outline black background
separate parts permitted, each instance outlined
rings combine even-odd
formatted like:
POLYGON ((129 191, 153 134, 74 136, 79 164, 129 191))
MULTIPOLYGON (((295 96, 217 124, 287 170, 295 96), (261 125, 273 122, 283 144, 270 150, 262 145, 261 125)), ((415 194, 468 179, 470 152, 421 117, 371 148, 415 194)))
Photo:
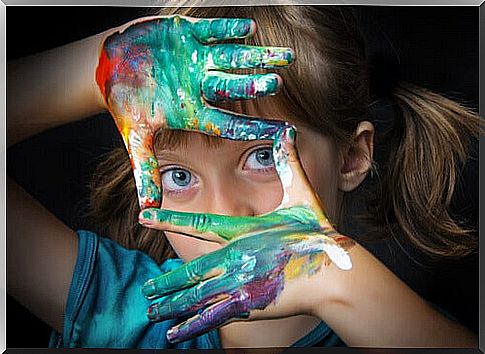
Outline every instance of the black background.
MULTIPOLYGON (((478 111, 478 68, 479 62, 478 7, 421 7, 359 6, 359 11, 362 16, 362 25, 368 41, 369 53, 399 62, 401 79, 416 83, 455 99, 478 111)), ((57 128, 23 142, 9 149, 7 153, 7 172, 52 212, 74 229, 90 226, 82 216, 86 205, 88 178, 101 154, 109 151, 112 147, 122 145, 109 116, 104 114, 57 128)), ((54 6, 24 7, 8 6, 7 11, 7 61, 81 39, 147 14, 148 8, 114 7, 97 6, 93 7, 81 6, 58 7, 54 6)), ((463 263, 460 272, 449 269, 437 275, 414 271, 412 276, 394 269, 402 278, 417 283, 432 280, 436 282, 435 292, 422 294, 432 298, 451 311, 474 330, 478 330, 478 264, 476 258, 463 263), (456 274, 462 274, 467 273, 466 277, 452 278, 456 274)), ((49 328, 14 301, 11 297, 7 298, 7 348, 47 347, 50 332, 49 328)), ((459 194, 454 201, 455 211, 468 219, 472 225, 478 225, 478 161, 471 163, 464 172, 459 194)))

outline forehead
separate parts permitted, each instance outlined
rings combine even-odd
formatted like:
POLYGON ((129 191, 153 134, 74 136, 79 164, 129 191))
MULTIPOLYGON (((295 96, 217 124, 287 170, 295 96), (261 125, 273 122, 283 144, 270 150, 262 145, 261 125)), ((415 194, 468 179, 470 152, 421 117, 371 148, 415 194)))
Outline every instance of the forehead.
POLYGON ((263 144, 271 146, 273 141, 269 140, 238 141, 221 138, 194 131, 170 130, 162 130, 157 133, 155 140, 155 153, 158 158, 164 158, 168 156, 192 157, 197 159, 220 158, 238 155, 254 146, 263 144))

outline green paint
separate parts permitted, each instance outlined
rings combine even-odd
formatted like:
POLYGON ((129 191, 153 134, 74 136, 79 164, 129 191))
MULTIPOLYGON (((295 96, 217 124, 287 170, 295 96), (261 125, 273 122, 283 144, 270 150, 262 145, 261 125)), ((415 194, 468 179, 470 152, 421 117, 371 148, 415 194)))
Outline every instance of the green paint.
POLYGON ((249 99, 263 96, 267 94, 273 94, 277 92, 278 88, 278 76, 274 74, 237 75, 220 72, 213 72, 206 76, 202 83, 202 88, 205 98, 211 101, 227 100, 228 99, 234 100, 249 99))
MULTIPOLYGON (((194 235, 215 234, 230 242, 224 247, 193 260, 170 272, 146 282, 141 290, 148 299, 158 299, 148 308, 148 318, 154 322, 184 316, 193 316, 188 320, 167 331, 167 338, 173 342, 183 341, 219 326, 233 319, 247 316, 251 310, 264 309, 276 300, 288 280, 305 274, 312 275, 316 274, 327 257, 342 269, 351 269, 350 257, 339 242, 348 242, 346 237, 339 234, 327 223, 323 223, 324 214, 312 198, 306 206, 298 204, 278 209, 268 214, 257 216, 227 216, 211 214, 184 213, 157 209, 147 209, 140 214, 150 224, 168 223, 194 235)), ((285 127, 277 134, 273 146, 274 159, 281 165, 277 173, 300 178, 305 176, 294 172, 288 158, 294 152, 295 130, 291 127, 285 127)))
POLYGON ((242 235, 254 234, 264 230, 277 227, 282 228, 289 227, 299 231, 299 226, 303 226, 304 230, 318 229, 320 227, 315 214, 308 206, 296 206, 288 209, 280 209, 274 212, 264 215, 255 217, 249 216, 228 216, 213 214, 203 214, 184 212, 180 212, 154 208, 148 208, 142 212, 142 218, 139 222, 164 222, 176 226, 192 228, 200 233, 210 232, 216 234, 225 240, 230 241, 242 235))
MULTIPOLYGON (((143 116, 150 124, 177 129, 196 129, 207 133, 234 139, 239 139, 230 130, 229 120, 242 117, 209 108, 202 99, 201 91, 212 89, 215 82, 223 90, 217 97, 236 99, 247 99, 275 93, 278 82, 275 74, 243 75, 236 79, 235 75, 213 73, 207 70, 235 69, 263 67, 267 68, 286 67, 292 60, 292 52, 289 48, 266 47, 258 47, 230 44, 207 45, 200 42, 194 34, 193 30, 196 25, 181 17, 175 16, 168 19, 144 22, 128 28, 123 34, 114 35, 108 38, 104 48, 109 59, 115 67, 109 81, 105 83, 109 95, 109 102, 118 106, 117 110, 129 115, 143 116), (245 88, 258 89, 256 95, 245 88)), ((232 19, 208 22, 197 27, 199 35, 204 37, 208 35, 218 38, 230 37, 236 34, 247 33, 248 19, 232 19)), ((266 120, 265 125, 259 124, 259 129, 275 128, 275 123, 266 120)), ((215 98, 214 93, 210 91, 205 95, 215 98)))
POLYGON ((202 42, 210 42, 218 40, 222 40, 232 38, 243 38, 250 34, 253 23, 251 19, 230 18, 226 19, 205 19, 199 20, 192 25, 192 32, 197 39, 202 42))

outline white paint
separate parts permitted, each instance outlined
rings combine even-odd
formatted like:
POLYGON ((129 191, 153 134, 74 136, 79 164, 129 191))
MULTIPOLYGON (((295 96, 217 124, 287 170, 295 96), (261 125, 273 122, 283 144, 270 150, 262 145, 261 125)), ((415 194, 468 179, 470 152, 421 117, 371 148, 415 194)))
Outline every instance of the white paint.
POLYGON ((197 62, 197 54, 198 54, 197 50, 193 50, 195 51, 193 52, 191 57, 193 64, 196 64, 197 62))
POLYGON ((267 89, 267 80, 266 78, 262 78, 260 79, 254 80, 255 92, 265 92, 267 89))

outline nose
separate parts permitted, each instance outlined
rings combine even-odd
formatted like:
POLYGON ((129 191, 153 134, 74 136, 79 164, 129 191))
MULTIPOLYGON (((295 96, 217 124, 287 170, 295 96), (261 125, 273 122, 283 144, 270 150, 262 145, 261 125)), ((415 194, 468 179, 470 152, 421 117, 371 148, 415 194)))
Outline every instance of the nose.
POLYGON ((218 183, 214 184, 208 196, 209 200, 207 202, 208 213, 231 216, 252 216, 257 215, 257 207, 252 201, 247 192, 245 194, 245 188, 234 179, 227 179, 218 183))

